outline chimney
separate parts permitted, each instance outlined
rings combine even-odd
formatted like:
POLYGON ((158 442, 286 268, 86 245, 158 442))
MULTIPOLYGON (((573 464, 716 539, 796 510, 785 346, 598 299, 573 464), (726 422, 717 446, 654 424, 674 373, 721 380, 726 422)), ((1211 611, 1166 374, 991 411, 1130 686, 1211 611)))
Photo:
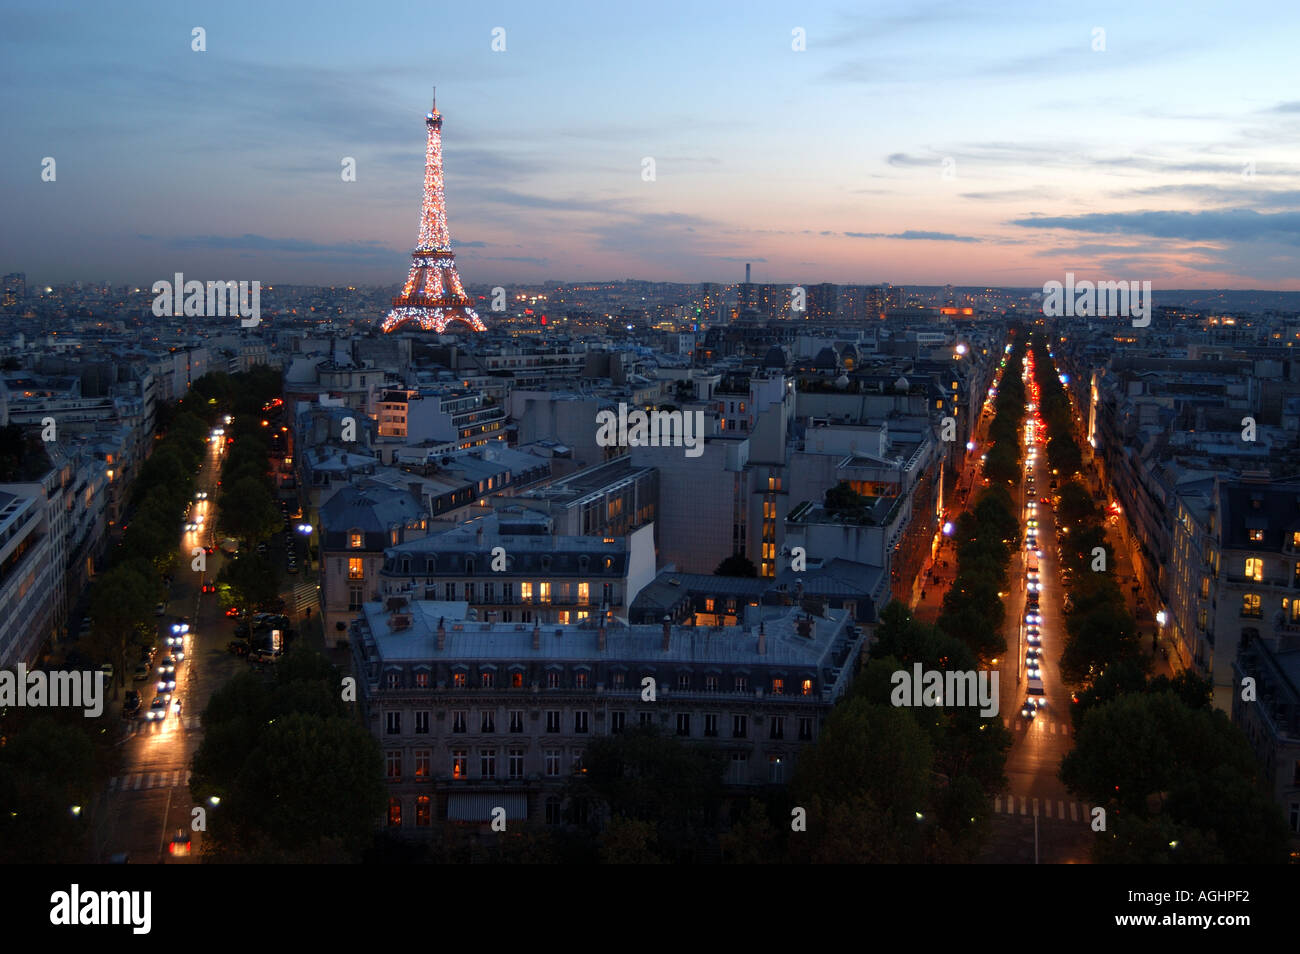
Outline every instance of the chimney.
POLYGON ((765 623, 760 620, 760 624, 758 638, 758 652, 761 656, 766 654, 766 646, 765 623))
POLYGON ((662 651, 668 652, 670 648, 670 643, 672 627, 671 619, 668 615, 664 615, 662 622, 662 632, 663 636, 662 645, 662 651))
POLYGON ((806 616, 798 620, 797 626, 797 630, 800 636, 807 639, 811 639, 813 632, 813 622, 811 616, 806 616))
POLYGON ((536 621, 532 635, 532 647, 534 651, 540 650, 540 623, 536 621))
POLYGON ((437 641, 436 646, 437 650, 442 651, 445 649, 446 638, 445 617, 440 617, 437 632, 437 641))

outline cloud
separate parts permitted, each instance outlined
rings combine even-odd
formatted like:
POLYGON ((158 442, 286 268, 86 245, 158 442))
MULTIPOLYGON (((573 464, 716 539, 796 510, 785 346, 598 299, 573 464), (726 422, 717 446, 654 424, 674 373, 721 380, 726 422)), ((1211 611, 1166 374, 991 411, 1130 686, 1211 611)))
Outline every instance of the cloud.
POLYGON ((738 263, 767 263, 767 259, 762 257, 750 257, 716 256, 717 260, 738 263))
POLYGON ((488 247, 488 243, 481 241, 463 241, 452 239, 452 248, 484 248, 488 247))
POLYGON ((900 233, 872 233, 844 232, 845 237, 858 238, 939 241, 947 241, 969 243, 976 243, 982 241, 978 238, 935 231, 907 230, 900 233))
POLYGON ((248 233, 238 236, 178 236, 166 237, 147 235, 138 235, 141 240, 159 243, 176 250, 192 250, 197 249, 227 251, 272 252, 307 255, 327 253, 350 256, 359 261, 390 262, 393 256, 404 254, 377 241, 361 241, 327 244, 297 238, 274 238, 248 233))
POLYGON ((1046 229, 1060 229, 1097 234, 1122 234, 1191 241, 1280 241, 1290 245, 1300 245, 1300 212, 1263 213, 1243 208, 1192 212, 1186 211, 1146 211, 1111 213, 1091 213, 1074 216, 1047 216, 1016 219, 1009 223, 1025 228, 1046 229))

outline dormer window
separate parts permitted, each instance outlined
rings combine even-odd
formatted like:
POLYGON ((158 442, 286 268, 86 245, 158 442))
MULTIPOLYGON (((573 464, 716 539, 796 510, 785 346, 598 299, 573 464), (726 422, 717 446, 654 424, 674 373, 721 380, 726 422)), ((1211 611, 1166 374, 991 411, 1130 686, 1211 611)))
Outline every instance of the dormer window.
POLYGON ((348 534, 349 544, 349 548, 356 549, 361 549, 364 545, 364 535, 362 531, 358 529, 351 529, 348 534))

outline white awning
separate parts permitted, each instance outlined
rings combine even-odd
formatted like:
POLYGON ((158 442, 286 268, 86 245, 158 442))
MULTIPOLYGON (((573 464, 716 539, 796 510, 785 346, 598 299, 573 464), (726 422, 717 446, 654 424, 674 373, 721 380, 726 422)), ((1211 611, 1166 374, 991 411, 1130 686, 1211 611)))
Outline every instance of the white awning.
POLYGON ((505 821, 525 821, 527 816, 527 795, 519 793, 451 793, 448 797, 448 806, 447 819, 453 821, 486 822, 493 820, 493 811, 497 808, 505 808, 505 821))

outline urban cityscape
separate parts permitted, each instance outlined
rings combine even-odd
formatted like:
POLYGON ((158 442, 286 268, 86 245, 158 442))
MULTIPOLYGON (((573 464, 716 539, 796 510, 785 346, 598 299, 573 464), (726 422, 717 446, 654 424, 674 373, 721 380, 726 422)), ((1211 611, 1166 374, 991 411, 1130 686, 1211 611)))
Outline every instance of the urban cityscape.
MULTIPOLYGON (((966 116, 905 115, 924 84, 898 81, 870 145, 817 122, 800 142, 773 148, 761 114, 800 113, 820 82, 858 96, 881 92, 860 47, 878 34, 881 66, 962 27, 939 8, 791 13, 763 3, 729 37, 721 66, 691 65, 699 34, 671 52, 668 28, 723 31, 725 18, 669 7, 663 27, 580 4, 556 14, 663 57, 665 103, 638 118, 647 94, 608 51, 560 65, 537 12, 451 16, 439 38, 402 37, 369 22, 306 27, 281 64, 263 59, 288 12, 140 10, 117 22, 82 6, 107 42, 134 28, 157 57, 149 71, 103 49, 78 68, 35 6, 7 12, 12 124, 0 274, 0 859, 11 864, 749 864, 1280 865, 1300 862, 1300 358, 1296 167, 1268 150, 1298 129, 1300 105, 1257 85, 1248 109, 1208 101, 1174 141, 1155 131, 1108 155, 1082 131, 1067 162, 1037 156, 1039 136, 993 128, 972 144, 966 116), (255 97, 263 113, 232 141, 213 128, 188 140, 160 128, 122 149, 162 108, 223 118, 255 97), (102 87, 102 117, 73 103, 77 75, 98 62, 124 64, 102 87), (729 113, 709 77, 743 68, 751 102, 729 113), (20 74, 47 53, 70 70, 43 92, 20 74), (351 84, 346 78, 386 42, 397 43, 391 69, 351 84), (547 121, 532 116, 552 80, 567 84, 547 121), (566 179, 534 167, 572 153, 566 179), (416 65, 423 42, 460 49, 416 65)), ((1168 22, 1115 7, 1029 25, 1058 63, 1094 62, 1093 96, 1128 123, 1112 92, 1135 78, 1128 58, 1168 22)), ((1058 90, 1056 66, 1018 61, 967 76, 1023 118, 1058 90)), ((1133 114, 1192 109, 1147 68, 1133 114)), ((1258 40, 1260 70, 1290 51, 1256 27, 1220 41, 1258 40)), ((1158 48, 1161 70, 1195 72, 1201 55, 1158 48)), ((51 923, 78 923, 76 886, 51 923)))

